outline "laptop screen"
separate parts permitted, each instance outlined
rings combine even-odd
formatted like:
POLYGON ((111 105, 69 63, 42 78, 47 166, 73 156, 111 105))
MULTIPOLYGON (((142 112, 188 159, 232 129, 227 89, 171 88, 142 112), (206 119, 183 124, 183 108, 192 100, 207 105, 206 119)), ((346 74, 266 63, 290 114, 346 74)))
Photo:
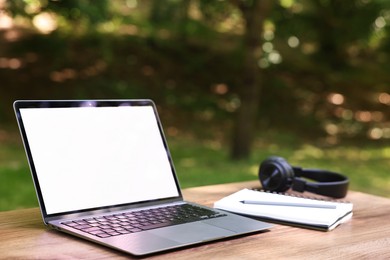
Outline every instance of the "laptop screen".
POLYGON ((53 214, 153 200, 176 197, 180 194, 163 136, 160 130, 158 118, 155 114, 153 105, 132 105, 110 106, 97 106, 92 101, 80 106, 66 107, 38 107, 19 108, 20 116, 26 136, 26 145, 30 150, 37 180, 47 214, 53 214))

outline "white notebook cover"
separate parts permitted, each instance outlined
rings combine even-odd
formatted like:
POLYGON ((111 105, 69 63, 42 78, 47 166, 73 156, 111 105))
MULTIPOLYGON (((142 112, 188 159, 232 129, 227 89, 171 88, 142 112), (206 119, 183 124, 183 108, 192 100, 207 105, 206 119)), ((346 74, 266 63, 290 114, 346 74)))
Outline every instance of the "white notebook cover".
POLYGON ((353 204, 344 202, 328 201, 312 199, 308 198, 291 196, 282 194, 265 192, 247 189, 244 189, 225 197, 214 203, 214 207, 220 209, 240 214, 259 218, 263 220, 268 220, 272 222, 281 223, 328 231, 333 229, 342 223, 350 219, 352 215, 353 204), (246 204, 242 202, 243 200, 259 201, 259 204, 246 204), (261 202, 265 202, 269 204, 275 203, 280 205, 261 205, 261 202), (309 204, 315 207, 308 207, 298 206, 301 203, 305 205, 309 204), (333 208, 317 208, 316 205, 320 206, 329 206, 333 208), (284 206, 279 204, 291 204, 297 205, 295 206, 284 206))

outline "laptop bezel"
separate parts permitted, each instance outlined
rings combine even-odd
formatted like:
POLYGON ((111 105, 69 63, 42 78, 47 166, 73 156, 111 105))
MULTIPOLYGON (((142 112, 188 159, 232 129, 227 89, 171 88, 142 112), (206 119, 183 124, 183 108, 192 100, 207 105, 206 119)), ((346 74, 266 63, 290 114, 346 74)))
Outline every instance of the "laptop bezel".
POLYGON ((39 204, 42 216, 46 225, 51 221, 65 218, 71 218, 90 215, 101 214, 132 209, 136 208, 180 201, 183 201, 183 198, 179 182, 168 145, 165 136, 163 129, 157 110, 156 106, 152 100, 148 99, 120 99, 106 100, 92 99, 90 100, 16 100, 13 105, 26 154, 39 204), (174 197, 153 200, 138 202, 127 203, 118 205, 114 205, 64 212, 52 214, 47 213, 39 182, 39 181, 29 143, 21 114, 20 109, 37 108, 57 108, 94 106, 99 107, 111 107, 124 106, 122 105, 133 106, 149 106, 153 108, 155 117, 167 156, 169 161, 176 186, 178 196, 174 197))

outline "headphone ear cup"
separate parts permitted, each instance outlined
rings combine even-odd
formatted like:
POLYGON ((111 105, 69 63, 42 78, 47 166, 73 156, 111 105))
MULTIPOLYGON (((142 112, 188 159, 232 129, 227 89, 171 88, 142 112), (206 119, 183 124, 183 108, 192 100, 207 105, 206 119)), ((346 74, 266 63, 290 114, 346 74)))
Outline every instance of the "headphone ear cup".
POLYGON ((269 157, 260 164, 259 171, 259 179, 261 183, 264 190, 280 192, 286 191, 290 188, 292 181, 294 177, 294 171, 292 167, 288 163, 286 160, 280 157, 269 157))

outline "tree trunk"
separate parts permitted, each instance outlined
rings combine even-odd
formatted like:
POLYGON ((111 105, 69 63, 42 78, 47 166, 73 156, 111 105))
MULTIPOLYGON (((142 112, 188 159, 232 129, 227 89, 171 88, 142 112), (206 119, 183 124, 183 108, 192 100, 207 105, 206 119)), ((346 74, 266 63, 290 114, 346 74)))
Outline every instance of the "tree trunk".
POLYGON ((260 48, 262 40, 263 27, 264 21, 272 5, 272 0, 254 0, 252 1, 239 1, 239 7, 242 12, 246 24, 243 44, 244 52, 244 58, 242 80, 242 84, 239 95, 240 95, 241 104, 237 112, 234 129, 231 155, 232 159, 242 159, 250 156, 252 143, 255 135, 257 114, 259 106, 261 85, 260 82, 260 71, 258 65, 258 61, 261 55, 260 48))

